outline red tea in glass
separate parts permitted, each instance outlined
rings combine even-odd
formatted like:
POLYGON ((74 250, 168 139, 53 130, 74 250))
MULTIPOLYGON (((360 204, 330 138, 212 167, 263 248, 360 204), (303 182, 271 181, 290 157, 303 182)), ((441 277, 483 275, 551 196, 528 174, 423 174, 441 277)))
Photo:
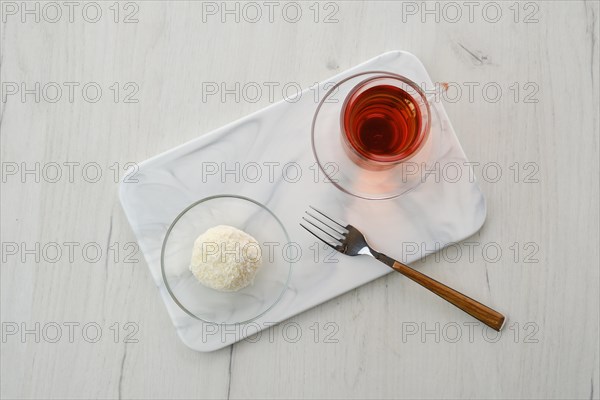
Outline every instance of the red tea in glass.
POLYGON ((342 109, 341 122, 343 140, 348 154, 359 165, 369 169, 385 169, 409 159, 421 149, 427 139, 429 131, 429 106, 422 90, 413 82, 400 76, 394 77, 387 76, 368 79, 355 87, 347 97, 342 109))

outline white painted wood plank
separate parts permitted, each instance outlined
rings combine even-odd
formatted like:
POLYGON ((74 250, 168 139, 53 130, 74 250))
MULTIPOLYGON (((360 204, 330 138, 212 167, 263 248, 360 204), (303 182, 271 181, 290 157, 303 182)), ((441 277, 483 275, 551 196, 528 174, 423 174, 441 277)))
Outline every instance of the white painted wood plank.
MULTIPOLYGON (((263 397, 358 398, 598 398, 598 108, 598 4, 593 2, 539 1, 538 23, 522 22, 532 9, 521 4, 518 24, 509 3, 501 3, 503 18, 490 24, 476 10, 472 24, 465 13, 457 23, 447 21, 455 14, 444 14, 440 22, 405 13, 421 2, 338 2, 337 24, 315 23, 311 3, 302 3, 303 17, 294 25, 275 13, 275 21, 221 23, 218 16, 202 21, 202 3, 138 2, 137 24, 114 23, 110 3, 101 3, 103 17, 94 25, 75 13, 75 22, 20 22, 20 17, 8 15, 2 25, 1 82, 34 83, 97 82, 103 90, 102 100, 91 104, 77 95, 73 102, 20 101, 18 94, 2 102, 0 152, 3 163, 99 163, 104 176, 96 183, 86 182, 77 168, 73 184, 64 178, 56 183, 8 176, 1 189, 2 242, 29 246, 54 242, 97 243, 104 251, 115 242, 121 250, 117 262, 104 256, 97 262, 87 262, 79 251, 71 262, 65 254, 55 263, 8 255, 1 268, 1 316, 4 331, 12 322, 32 328, 37 321, 52 336, 51 322, 61 323, 63 336, 57 343, 27 335, 23 344, 16 334, 1 342, 1 394, 3 398, 259 398, 263 397), (279 89, 270 100, 265 90, 257 102, 201 96, 203 83, 275 83, 298 83, 302 88, 392 48, 411 51, 423 61, 434 80, 451 83, 444 104, 470 160, 500 165, 503 175, 497 183, 479 169, 476 173, 488 201, 488 221, 480 233, 468 240, 479 243, 470 262, 464 242, 461 260, 450 263, 451 249, 417 264, 421 270, 509 314, 510 322, 501 339, 492 344, 476 326, 470 342, 467 317, 400 276, 388 276, 311 310, 265 333, 256 343, 244 342, 212 354, 191 353, 176 337, 143 262, 125 263, 123 246, 134 240, 117 200, 112 164, 140 161, 283 98, 279 89), (88 343, 78 329, 71 344, 64 322, 97 323, 104 333, 99 343, 88 343), (487 84, 501 87, 503 95, 496 103, 485 100, 481 88, 487 84), (123 104, 123 84, 138 84, 137 103, 123 104), (481 251, 488 243, 502 248, 502 259, 493 263, 481 251), (124 343, 124 323, 136 323, 138 343, 124 343), (529 241, 538 246, 537 263, 524 263, 529 241), (527 162, 539 167, 535 183, 524 183, 527 162), (116 81, 122 89, 117 104, 109 87, 116 81), (451 101, 455 85, 463 89, 461 100, 451 101), (478 83, 471 102, 468 96, 469 82, 478 83), (524 102, 536 87, 537 104, 524 102), (511 248, 516 241, 520 250, 516 263, 511 248), (110 327, 119 322, 118 344, 110 327), (462 334, 455 344, 451 342, 457 325, 462 334), (439 344, 433 332, 422 337, 423 327, 439 333, 439 344), (303 334, 297 342, 290 341, 298 327, 303 334), (514 183, 514 163, 522 174, 514 183)), ((320 20, 330 10, 320 3, 320 20)))

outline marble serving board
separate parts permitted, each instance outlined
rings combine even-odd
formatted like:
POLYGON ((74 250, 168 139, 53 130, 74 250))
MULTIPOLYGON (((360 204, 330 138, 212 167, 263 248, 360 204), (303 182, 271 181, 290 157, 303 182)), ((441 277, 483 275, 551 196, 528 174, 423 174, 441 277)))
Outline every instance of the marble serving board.
POLYGON ((438 171, 431 174, 414 190, 390 200, 365 200, 344 193, 327 181, 317 165, 311 148, 311 123, 316 108, 315 93, 323 94, 336 82, 356 73, 368 71, 387 71, 403 75, 431 90, 435 87, 422 63, 411 53, 395 51, 383 54, 302 92, 297 98, 287 99, 166 152, 140 163, 136 175, 137 183, 122 182, 120 186, 120 200, 158 289, 180 338, 190 348, 200 351, 211 351, 224 347, 393 271, 386 266, 368 257, 350 257, 335 255, 315 244, 316 240, 299 226, 300 217, 311 204, 361 229, 374 247, 399 260, 410 263, 422 257, 432 249, 462 240, 479 230, 486 217, 485 201, 446 113, 439 101, 432 103, 441 130, 438 134, 439 146, 438 171), (295 257, 289 287, 278 304, 260 318, 244 326, 222 326, 204 323, 189 316, 176 305, 167 292, 161 275, 160 252, 166 232, 174 218, 192 202, 217 194, 236 194, 246 196, 265 204, 278 216, 288 231, 290 238, 302 251, 295 257), (461 178, 457 180, 454 171, 449 178, 444 176, 445 165, 461 168, 461 178), (400 243, 418 243, 420 251, 403 252, 400 243))

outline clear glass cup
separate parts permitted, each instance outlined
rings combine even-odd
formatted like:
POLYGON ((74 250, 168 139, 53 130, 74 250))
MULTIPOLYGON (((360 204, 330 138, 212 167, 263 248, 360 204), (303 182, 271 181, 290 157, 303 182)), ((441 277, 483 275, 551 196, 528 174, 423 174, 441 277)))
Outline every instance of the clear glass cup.
POLYGON ((388 75, 390 76, 375 76, 368 78, 355 86, 347 96, 342 106, 340 115, 341 137, 347 153, 354 162, 367 169, 377 170, 388 169, 399 163, 408 161, 419 152, 428 139, 431 122, 430 108, 425 94, 418 85, 405 77, 388 75), (380 142, 385 142, 379 147, 389 147, 388 151, 371 152, 361 141, 360 133, 361 129, 374 136, 380 134, 380 142), (387 88, 384 92, 381 88, 387 88))

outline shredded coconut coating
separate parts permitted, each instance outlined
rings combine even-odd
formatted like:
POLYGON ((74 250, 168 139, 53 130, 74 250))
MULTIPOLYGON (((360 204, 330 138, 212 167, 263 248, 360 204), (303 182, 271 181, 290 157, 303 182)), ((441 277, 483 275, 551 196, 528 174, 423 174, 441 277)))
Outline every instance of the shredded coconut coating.
POLYGON ((195 241, 190 266, 190 270, 200 283, 212 289, 228 292, 237 291, 253 283, 255 277, 262 263, 260 244, 253 237, 245 232, 233 227, 225 225, 219 225, 209 229, 198 237, 195 241))

